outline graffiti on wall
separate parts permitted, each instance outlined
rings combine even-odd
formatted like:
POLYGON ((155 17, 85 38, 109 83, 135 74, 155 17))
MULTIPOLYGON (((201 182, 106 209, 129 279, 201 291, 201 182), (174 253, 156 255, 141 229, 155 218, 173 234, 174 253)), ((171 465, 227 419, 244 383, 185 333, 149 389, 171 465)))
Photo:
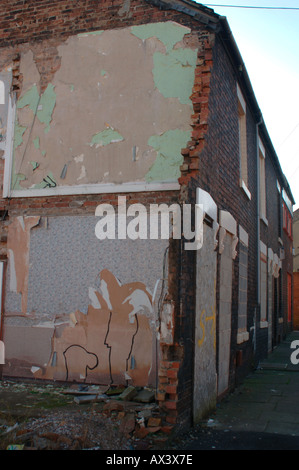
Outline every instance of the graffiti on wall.
POLYGON ((87 381, 87 382, 120 383, 132 382, 142 386, 147 385, 152 367, 152 351, 153 337, 151 321, 153 312, 152 303, 152 296, 145 285, 140 282, 134 282, 122 285, 118 279, 109 271, 105 269, 99 274, 100 280, 99 290, 89 288, 90 303, 88 307, 87 314, 77 311, 69 315, 69 324, 56 327, 52 340, 51 356, 47 365, 35 372, 35 377, 45 379, 87 381))

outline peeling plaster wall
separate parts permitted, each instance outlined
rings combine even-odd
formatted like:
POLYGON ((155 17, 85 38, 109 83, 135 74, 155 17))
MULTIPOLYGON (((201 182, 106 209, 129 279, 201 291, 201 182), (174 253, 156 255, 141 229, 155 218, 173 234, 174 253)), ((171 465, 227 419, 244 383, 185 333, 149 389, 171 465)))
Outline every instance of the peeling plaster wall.
POLYGON ((42 45, 38 52, 25 47, 21 55, 20 73, 23 78, 21 94, 18 100, 15 130, 13 171, 11 187, 15 194, 21 189, 38 189, 104 183, 148 182, 177 181, 180 176, 180 166, 183 160, 181 149, 186 147, 191 135, 190 119, 192 112, 191 96, 197 57, 198 40, 194 37, 190 42, 191 30, 172 21, 138 26, 116 30, 99 31, 73 36, 56 46, 55 71, 47 85, 41 83, 36 57, 42 55, 42 45))
POLYGON ((11 221, 8 239, 10 251, 6 290, 4 340, 7 344, 5 374, 59 380, 72 380, 105 383, 130 383, 143 386, 155 383, 156 367, 156 340, 157 298, 152 298, 156 283, 163 275, 162 261, 169 240, 98 240, 95 235, 95 227, 97 220, 94 216, 54 216, 50 217, 18 217, 11 221))

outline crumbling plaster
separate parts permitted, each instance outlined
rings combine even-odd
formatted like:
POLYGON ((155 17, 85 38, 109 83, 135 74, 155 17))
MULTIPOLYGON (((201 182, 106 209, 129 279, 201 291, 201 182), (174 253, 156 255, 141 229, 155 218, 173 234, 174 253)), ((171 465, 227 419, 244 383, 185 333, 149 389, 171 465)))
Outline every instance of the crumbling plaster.
POLYGON ((23 78, 22 89, 17 105, 12 189, 37 189, 86 184, 168 181, 177 181, 180 175, 180 166, 183 160, 181 149, 185 147, 191 136, 190 117, 192 113, 191 95, 197 56, 196 39, 190 40, 190 29, 175 23, 169 22, 144 25, 116 30, 99 31, 70 37, 57 47, 59 66, 46 87, 40 88, 40 73, 37 67, 34 54, 30 49, 21 54, 20 71, 23 78), (165 151, 171 145, 171 152, 165 151))
POLYGON ((155 383, 157 366, 157 346, 159 339, 159 327, 173 328, 168 324, 158 324, 157 300, 160 294, 162 271, 161 259, 168 244, 168 240, 97 240, 94 232, 96 220, 94 216, 42 217, 22 216, 11 219, 8 235, 9 261, 7 274, 4 325, 4 341, 9 343, 6 354, 5 374, 10 375, 37 377, 43 379, 89 381, 104 383, 131 383, 142 386, 155 383))

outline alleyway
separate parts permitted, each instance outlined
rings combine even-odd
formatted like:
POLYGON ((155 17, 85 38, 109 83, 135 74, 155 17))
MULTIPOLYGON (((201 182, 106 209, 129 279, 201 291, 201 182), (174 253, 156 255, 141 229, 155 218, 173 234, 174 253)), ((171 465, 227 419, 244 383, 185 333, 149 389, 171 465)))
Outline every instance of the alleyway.
POLYGON ((260 366, 257 370, 248 376, 242 385, 217 406, 216 411, 202 424, 194 428, 187 438, 177 442, 177 448, 193 450, 199 449, 256 450, 299 450, 299 365, 293 365, 290 359, 291 353, 295 351, 290 346, 293 340, 299 340, 299 331, 295 331, 288 335, 260 366))

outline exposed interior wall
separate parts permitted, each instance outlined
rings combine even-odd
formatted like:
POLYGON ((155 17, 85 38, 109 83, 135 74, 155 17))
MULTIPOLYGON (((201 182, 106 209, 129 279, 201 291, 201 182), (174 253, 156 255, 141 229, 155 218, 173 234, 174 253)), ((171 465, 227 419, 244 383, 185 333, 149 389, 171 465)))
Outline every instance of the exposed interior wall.
MULTIPOLYGON (((146 182, 177 181, 180 176, 180 166, 183 160, 181 149, 186 147, 191 135, 190 119, 192 107, 190 97, 192 91, 197 56, 198 40, 188 28, 173 22, 165 22, 112 30, 98 31, 76 35, 52 46, 53 72, 46 83, 41 82, 40 65, 37 59, 43 56, 43 44, 23 47, 20 57, 21 92, 18 98, 15 131, 15 144, 12 169, 11 189, 14 196, 27 194, 21 190, 31 191, 44 189, 56 191, 60 187, 84 186, 100 184, 119 184, 131 182, 146 182)), ((44 48, 48 51, 49 45, 45 43, 44 48)))
MULTIPOLYGON (((7 275, 4 329, 4 342, 6 346, 6 362, 4 375, 23 376, 47 379, 110 383, 128 383, 142 386, 155 384, 157 361, 156 347, 158 343, 157 330, 157 299, 159 295, 163 276, 163 259, 169 240, 98 240, 95 235, 96 218, 90 214, 85 216, 17 217, 11 222, 8 235, 9 259, 7 275)), ((163 322, 162 329, 167 330, 163 322)))

